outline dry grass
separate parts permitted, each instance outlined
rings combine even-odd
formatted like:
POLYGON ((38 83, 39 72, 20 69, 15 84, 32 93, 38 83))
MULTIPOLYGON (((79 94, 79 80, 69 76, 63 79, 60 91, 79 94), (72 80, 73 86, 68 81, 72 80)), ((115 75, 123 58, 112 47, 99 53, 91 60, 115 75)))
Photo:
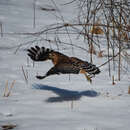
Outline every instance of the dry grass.
POLYGON ((128 94, 130 94, 130 85, 128 88, 128 94))
POLYGON ((113 85, 117 84, 115 83, 114 74, 112 77, 112 85, 113 85))
POLYGON ((9 90, 8 89, 8 79, 6 82, 4 94, 3 96, 6 97, 7 94, 9 90))
POLYGON ((11 94, 12 88, 13 88, 16 81, 17 80, 13 80, 13 81, 10 86, 9 88, 8 83, 8 79, 6 82, 4 94, 3 96, 5 97, 9 97, 11 94))
POLYGON ((95 28, 95 26, 89 31, 93 34, 96 34, 103 35, 104 33, 103 29, 99 28, 101 27, 96 26, 95 28))
POLYGON ((103 57, 103 52, 105 51, 99 51, 98 53, 98 57, 101 58, 103 57))

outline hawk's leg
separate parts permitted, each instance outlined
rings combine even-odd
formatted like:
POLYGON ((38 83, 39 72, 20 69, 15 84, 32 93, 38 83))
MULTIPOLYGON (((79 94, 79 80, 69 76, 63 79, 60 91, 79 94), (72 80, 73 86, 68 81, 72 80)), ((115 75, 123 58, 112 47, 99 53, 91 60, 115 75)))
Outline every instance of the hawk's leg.
POLYGON ((86 74, 88 73, 83 69, 82 70, 81 68, 80 73, 84 74, 87 80, 91 83, 92 83, 92 80, 90 76, 86 74))
POLYGON ((56 68, 56 66, 52 67, 44 76, 39 76, 41 75, 36 76, 36 78, 41 79, 43 79, 51 75, 58 74, 59 74, 56 68))
POLYGON ((91 77, 88 76, 87 73, 84 73, 85 76, 87 80, 91 83, 92 83, 92 81, 91 77))

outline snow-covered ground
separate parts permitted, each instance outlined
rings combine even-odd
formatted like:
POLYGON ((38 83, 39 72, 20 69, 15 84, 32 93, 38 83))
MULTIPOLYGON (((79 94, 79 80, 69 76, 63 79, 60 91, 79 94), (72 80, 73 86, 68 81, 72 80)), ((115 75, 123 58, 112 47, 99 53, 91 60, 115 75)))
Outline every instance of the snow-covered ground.
MULTIPOLYGON (((43 80, 39 80, 35 78, 37 73, 44 74, 52 65, 50 61, 48 61, 41 63, 35 63, 34 68, 31 59, 27 64, 27 54, 26 50, 27 46, 22 48, 18 50, 16 54, 14 52, 17 50, 16 46, 27 41, 30 36, 24 36, 4 34, 4 35, 0 40, 0 130, 2 129, 1 125, 13 124, 17 126, 13 129, 20 130, 106 130, 110 129, 117 130, 129 130, 130 126, 130 96, 128 93, 128 87, 130 84, 130 75, 122 73, 120 83, 117 79, 117 74, 115 74, 115 85, 112 85, 111 77, 109 79, 107 65, 101 68, 101 73, 94 78, 91 85, 84 77, 84 75, 70 75, 51 76, 43 80), (11 91, 11 95, 8 97, 3 97, 4 92, 7 81, 9 88, 15 79, 15 84, 11 91), (22 69, 23 66, 25 73, 28 72, 28 83, 25 81, 22 69)), ((38 6, 48 7, 52 7, 53 5, 51 1, 45 0, 37 0, 36 17, 36 27, 37 28, 33 29, 33 0, 0 0, 0 20, 3 24, 3 32, 6 33, 16 32, 14 33, 33 32, 39 30, 45 26, 57 22, 52 12, 46 12, 39 10, 38 6)), ((62 6, 61 11, 65 19, 70 20, 75 16, 72 6, 76 9, 76 6, 72 4, 67 6, 62 6)), ((77 56, 82 59, 86 59, 89 57, 86 53, 79 49, 80 50, 75 50, 74 56, 77 56)), ((95 57, 94 62, 95 64, 100 65, 104 62, 104 59, 95 57)), ((67 50, 61 51, 66 54, 73 55, 72 50, 68 48, 67 50)), ((61 5, 68 1, 66 0, 60 1, 56 0, 57 4, 61 5)), ((78 44, 83 41, 74 40, 74 44, 78 44)), ((43 45, 47 46, 45 43, 43 45)))

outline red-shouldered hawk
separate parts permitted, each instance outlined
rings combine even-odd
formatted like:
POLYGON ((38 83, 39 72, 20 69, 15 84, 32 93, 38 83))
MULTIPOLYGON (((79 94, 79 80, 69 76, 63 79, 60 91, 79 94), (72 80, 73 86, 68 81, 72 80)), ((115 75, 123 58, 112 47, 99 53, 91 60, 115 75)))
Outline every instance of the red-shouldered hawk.
POLYGON ((47 48, 47 49, 44 47, 34 46, 36 47, 30 47, 32 48, 28 49, 28 56, 34 61, 39 61, 52 60, 52 61, 54 65, 44 76, 35 76, 39 79, 43 79, 51 75, 58 74, 77 74, 81 73, 84 74, 88 81, 89 79, 90 83, 92 81, 91 78, 95 76, 95 75, 100 73, 100 72, 99 68, 92 64, 87 62, 88 61, 84 61, 75 57, 70 57, 65 55, 61 53, 47 48))

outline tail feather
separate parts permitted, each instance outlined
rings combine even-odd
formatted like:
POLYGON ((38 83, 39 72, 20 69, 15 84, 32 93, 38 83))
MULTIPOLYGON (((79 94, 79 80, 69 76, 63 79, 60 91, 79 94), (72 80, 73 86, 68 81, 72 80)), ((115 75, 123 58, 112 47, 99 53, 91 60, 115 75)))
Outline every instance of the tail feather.
POLYGON ((95 66, 96 67, 92 67, 89 71, 88 69, 89 73, 89 74, 93 74, 93 75, 101 73, 100 72, 99 68, 95 66))
POLYGON ((32 60, 37 61, 44 61, 49 59, 49 55, 51 51, 52 52, 53 51, 47 48, 46 50, 44 47, 39 48, 41 47, 35 46, 35 47, 31 47, 31 48, 26 51, 28 51, 28 55, 32 60))
POLYGON ((91 76, 91 74, 96 75, 94 74, 99 74, 100 72, 99 68, 94 65, 90 63, 86 62, 86 64, 81 67, 87 71, 85 72, 88 72, 91 76))

